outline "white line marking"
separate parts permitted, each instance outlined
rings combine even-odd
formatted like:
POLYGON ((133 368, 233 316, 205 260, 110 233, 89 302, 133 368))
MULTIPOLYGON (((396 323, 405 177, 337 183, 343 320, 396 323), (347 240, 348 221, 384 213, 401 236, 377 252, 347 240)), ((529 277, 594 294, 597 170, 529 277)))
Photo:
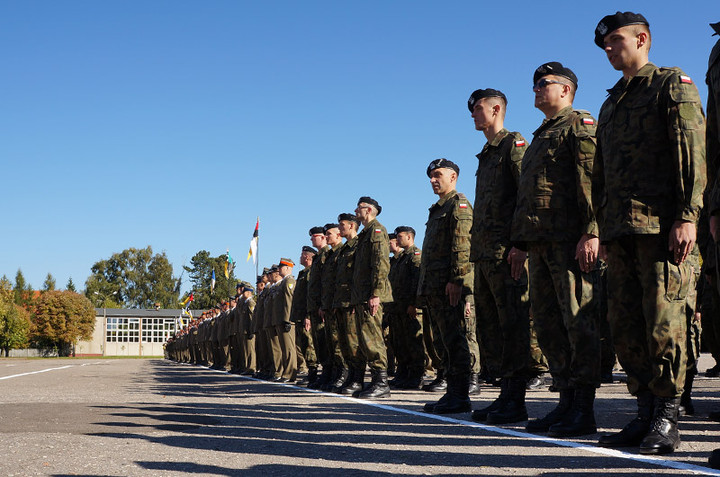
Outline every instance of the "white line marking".
POLYGON ((55 368, 50 368, 42 370, 32 372, 24 373, 13 375, 1 377, 0 376, 0 380, 4 380, 19 377, 30 375, 47 372, 50 371, 58 370, 70 368, 76 366, 74 365, 66 365, 66 366, 55 368))
POLYGON ((624 459, 674 469, 686 471, 698 475, 713 475, 720 476, 720 471, 698 465, 650 456, 632 454, 613 449, 598 447, 582 443, 542 436, 494 426, 433 414, 405 409, 379 403, 302 387, 286 383, 280 383, 270 382, 247 376, 235 375, 219 370, 210 370, 238 378, 274 385, 290 387, 312 393, 322 394, 377 408, 460 425, 476 428, 495 433, 565 447, 578 449, 596 454, 624 459))

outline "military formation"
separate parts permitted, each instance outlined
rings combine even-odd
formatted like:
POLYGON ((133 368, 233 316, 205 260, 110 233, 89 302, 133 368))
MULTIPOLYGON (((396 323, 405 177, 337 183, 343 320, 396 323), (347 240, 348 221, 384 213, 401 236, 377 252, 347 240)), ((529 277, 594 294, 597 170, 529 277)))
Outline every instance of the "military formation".
MULTIPOLYGON (((443 394, 424 405, 425 412, 441 414, 470 412, 473 420, 495 424, 525 422, 528 430, 560 438, 596 434, 595 393, 602 382, 611 382, 615 355, 627 376, 627 388, 637 401, 637 416, 618 432, 599 437, 601 447, 637 447, 642 454, 671 454, 679 445, 678 415, 694 412, 690 393, 697 368, 701 322, 710 352, 720 360, 720 304, 716 240, 720 240, 720 179, 716 174, 720 151, 717 105, 720 98, 720 41, 711 54, 707 81, 710 92, 706 120, 695 82, 678 67, 658 67, 649 61, 651 38, 649 23, 641 13, 621 12, 602 18, 595 30, 595 42, 622 77, 611 89, 597 116, 574 106, 579 80, 571 69, 555 60, 539 66, 533 74, 534 105, 545 117, 529 142, 519 133, 504 128, 508 99, 498 88, 474 90, 467 103, 476 128, 488 140, 479 154, 474 202, 455 189, 461 168, 449 159, 434 159, 425 170, 437 201, 430 206, 421 250, 415 243, 415 230, 406 224, 389 233, 378 219, 383 208, 373 197, 361 196, 353 213, 341 213, 335 222, 309 228, 311 246, 302 247, 297 281, 293 276, 294 261, 284 258, 257 278, 257 284, 238 283, 237 294, 183 328, 167 345, 169 358, 278 382, 305 384, 310 388, 368 399, 388 398, 392 390, 423 390, 443 394), (527 416, 526 393, 547 370, 558 397, 555 407, 545 416, 527 416), (483 383, 501 387, 498 398, 487 406, 471 410, 471 398, 483 383)), ((712 454, 711 465, 718 466, 720 458, 712 454)))

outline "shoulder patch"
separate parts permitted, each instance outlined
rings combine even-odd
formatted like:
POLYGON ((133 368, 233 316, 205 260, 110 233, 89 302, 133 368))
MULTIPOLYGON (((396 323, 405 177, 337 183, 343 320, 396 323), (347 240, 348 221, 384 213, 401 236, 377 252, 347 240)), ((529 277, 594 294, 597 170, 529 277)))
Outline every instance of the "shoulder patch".
POLYGON ((516 140, 514 143, 515 147, 521 147, 525 146, 526 142, 523 140, 516 140))
POLYGON ((585 125, 593 125, 595 124, 595 120, 593 118, 583 117, 582 119, 582 123, 585 125))
POLYGON ((459 201, 458 207, 462 209, 466 209, 468 206, 467 202, 465 202, 461 201, 460 203, 459 201))
POLYGON ((288 286, 289 289, 292 289, 294 285, 293 283, 289 283, 288 286))
POLYGON ((376 228, 375 230, 374 228, 374 233, 382 233, 382 229, 380 229, 376 228))
POLYGON ((416 251, 415 250, 414 255, 420 255, 421 253, 420 251, 416 251))
POLYGON ((685 75, 680 75, 680 79, 681 83, 692 84, 693 84, 693 82, 691 78, 689 76, 685 75))

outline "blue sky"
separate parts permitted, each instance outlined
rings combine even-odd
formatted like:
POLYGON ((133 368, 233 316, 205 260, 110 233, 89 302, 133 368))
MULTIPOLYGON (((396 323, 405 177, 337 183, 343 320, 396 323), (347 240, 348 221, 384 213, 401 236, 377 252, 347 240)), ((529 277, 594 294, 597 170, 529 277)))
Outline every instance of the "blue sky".
POLYGON ((491 87, 503 90, 509 99, 506 127, 522 132, 529 141, 543 116, 533 108, 532 73, 538 65, 555 59, 572 68, 580 79, 574 107, 597 113, 606 93, 619 77, 593 42, 593 29, 603 16, 619 10, 639 11, 649 19, 653 36, 651 60, 659 65, 680 66, 692 77, 706 100, 705 74, 709 52, 716 40, 708 24, 720 20, 707 10, 711 1, 496 2, 367 1, 363 2, 231 1, 1 1, 0 6, 0 54, 4 63, 1 77, 0 158, 3 197, 0 272, 13 280, 18 267, 36 289, 50 271, 62 288, 70 276, 81 289, 94 263, 128 247, 151 247, 166 252, 179 277, 182 265, 201 249, 219 255, 229 248, 241 279, 252 279, 255 267, 244 262, 257 215, 260 219, 260 260, 265 267, 285 256, 297 259, 309 227, 335 220, 338 213, 353 210, 360 195, 371 195, 384 207, 379 219, 389 230, 400 224, 416 227, 421 242, 428 208, 435 200, 424 172, 429 161, 444 156, 461 165, 458 189, 473 198, 476 157, 486 140, 474 127, 465 103, 473 89, 491 87))

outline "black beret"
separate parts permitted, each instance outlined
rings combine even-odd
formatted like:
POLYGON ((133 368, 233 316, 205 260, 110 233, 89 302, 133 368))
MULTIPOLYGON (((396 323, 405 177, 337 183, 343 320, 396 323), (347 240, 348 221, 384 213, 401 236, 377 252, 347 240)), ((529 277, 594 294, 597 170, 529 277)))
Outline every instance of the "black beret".
POLYGON ((395 233, 390 233, 388 234, 389 240, 396 240, 397 238, 397 234, 395 233))
POLYGON ((236 289, 238 288, 242 288, 244 286, 243 282, 238 282, 236 285, 236 289))
POLYGON ((262 275, 258 275, 256 281, 256 283, 258 283, 262 282, 262 277, 263 277, 262 275))
POLYGON ((408 232, 412 234, 414 236, 416 235, 416 231, 412 227, 408 226, 399 226, 394 229, 395 234, 398 234, 404 232, 408 232))
POLYGON ((505 104, 507 104, 507 98, 501 91, 493 89, 478 89, 473 92, 468 100, 468 108, 472 113, 474 110, 474 106, 477 101, 483 98, 492 97, 497 97, 502 99, 505 104))
POLYGON ((317 251, 312 247, 308 246, 303 246, 302 248, 302 252, 306 252, 310 253, 314 255, 317 255, 317 251))
POLYGON ((360 203, 364 203, 372 205, 377 209, 378 213, 378 216, 381 212, 382 208, 377 201, 367 196, 362 196, 358 201, 358 206, 360 203))
POLYGON ((440 158, 435 160, 431 162, 426 171, 427 176, 430 177, 433 170, 441 168, 448 168, 454 170, 459 176, 459 167, 453 162, 444 158, 440 158))
POLYGON ((358 225, 360 224, 360 220, 354 214, 348 213, 342 213, 338 215, 338 222, 343 221, 350 221, 354 222, 358 225))
POLYGON ((324 231, 322 226, 316 226, 311 228, 310 227, 309 234, 311 236, 318 234, 324 234, 324 231))
POLYGON ((542 65, 536 69, 533 78, 533 86, 541 78, 548 75, 554 75, 563 77, 569 79, 574 84, 577 90, 578 82, 577 77, 573 71, 565 67, 559 62, 549 62, 542 65))
POLYGON ((324 233, 327 233, 327 231, 333 228, 337 228, 339 227, 338 224, 334 223, 328 223, 324 225, 323 229, 324 233))
POLYGON ((630 12, 619 12, 619 11, 612 15, 605 16, 598 24, 595 30, 595 44, 604 50, 604 39, 606 35, 624 26, 638 24, 643 24, 649 27, 649 23, 643 15, 641 14, 630 12))

